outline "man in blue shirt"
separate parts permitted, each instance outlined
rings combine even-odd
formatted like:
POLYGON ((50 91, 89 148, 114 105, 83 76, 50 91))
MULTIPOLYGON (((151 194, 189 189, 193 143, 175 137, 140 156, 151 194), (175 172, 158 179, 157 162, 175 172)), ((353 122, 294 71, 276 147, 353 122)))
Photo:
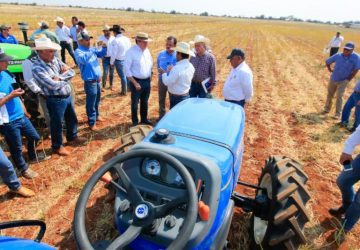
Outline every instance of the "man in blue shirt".
POLYGON ((36 144, 41 138, 29 120, 25 115, 25 109, 23 104, 19 97, 24 92, 16 86, 14 77, 7 71, 8 62, 14 58, 6 55, 0 48, 0 97, 1 111, 0 132, 4 137, 9 147, 11 155, 18 170, 24 177, 30 179, 35 178, 38 174, 30 169, 22 154, 22 136, 26 136, 28 143, 28 154, 30 161, 41 160, 49 159, 49 158, 41 154, 36 155, 36 144))
POLYGON ((327 98, 323 113, 326 114, 330 112, 332 104, 332 100, 336 92, 337 97, 336 104, 336 112, 334 118, 339 119, 342 108, 342 98, 345 91, 347 85, 353 78, 357 73, 360 68, 360 59, 358 54, 354 53, 355 46, 353 42, 348 42, 343 49, 343 53, 339 53, 332 56, 326 60, 326 65, 328 69, 332 74, 329 82, 327 98), (332 70, 331 66, 334 62, 336 64, 332 70))
POLYGON ((0 38, 0 43, 18 44, 18 42, 16 38, 12 35, 10 33, 11 26, 9 25, 1 25, 0 28, 0 33, 1 31, 0 38))
POLYGON ((169 66, 173 67, 176 63, 176 53, 172 48, 176 47, 177 41, 177 39, 173 36, 169 36, 166 40, 166 50, 164 50, 160 52, 157 58, 158 78, 158 85, 159 107, 159 119, 160 119, 165 115, 166 111, 165 105, 167 92, 167 86, 163 84, 162 78, 162 74, 167 71, 169 66))
POLYGON ((353 125, 349 130, 350 132, 354 132, 360 123, 360 79, 359 79, 354 88, 354 90, 346 102, 343 109, 342 113, 340 126, 343 127, 348 127, 349 119, 351 111, 355 106, 355 111, 354 115, 355 119, 353 125))
POLYGON ((71 37, 73 41, 72 44, 73 42, 73 49, 76 50, 78 46, 77 40, 78 26, 78 18, 75 16, 73 16, 71 20, 72 24, 72 28, 71 26, 70 30, 71 37))
POLYGON ((106 44, 104 43, 101 50, 99 50, 96 48, 90 48, 90 41, 91 37, 86 32, 82 31, 77 34, 78 48, 75 52, 75 57, 81 73, 81 76, 84 82, 84 87, 86 95, 86 111, 88 119, 88 124, 91 130, 96 130, 96 121, 101 121, 101 118, 99 116, 99 106, 101 94, 101 72, 100 67, 98 62, 98 58, 104 57, 107 52, 106 44))

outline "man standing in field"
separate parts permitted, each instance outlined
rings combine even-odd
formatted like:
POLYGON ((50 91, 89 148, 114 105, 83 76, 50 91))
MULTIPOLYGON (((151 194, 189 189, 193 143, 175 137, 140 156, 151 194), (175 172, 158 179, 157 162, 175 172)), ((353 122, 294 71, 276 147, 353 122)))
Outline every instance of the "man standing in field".
POLYGON ((37 24, 40 26, 40 29, 37 30, 30 36, 29 40, 35 40, 38 35, 42 34, 49 38, 52 42, 54 42, 58 44, 60 44, 60 43, 56 35, 56 34, 49 30, 49 26, 48 22, 44 21, 42 21, 37 24))
POLYGON ((71 20, 72 24, 72 27, 70 28, 70 32, 72 40, 73 50, 75 51, 77 49, 78 45, 77 41, 78 25, 78 18, 75 16, 73 16, 71 20))
POLYGON ((166 49, 160 52, 157 58, 158 78, 158 85, 159 107, 159 119, 161 119, 165 114, 166 110, 165 106, 167 91, 168 91, 167 86, 163 84, 162 75, 163 73, 168 71, 168 67, 170 66, 171 67, 175 65, 177 60, 176 56, 176 52, 172 49, 176 46, 177 42, 177 39, 173 36, 169 36, 166 40, 166 49))
POLYGON ((121 90, 120 94, 124 96, 125 96, 127 92, 127 88, 129 88, 130 82, 128 85, 128 81, 126 77, 125 70, 124 66, 125 56, 128 50, 130 49, 131 45, 130 39, 122 34, 125 30, 119 25, 112 25, 114 26, 110 29, 114 34, 115 38, 111 41, 110 46, 110 50, 109 54, 111 55, 110 62, 110 67, 114 68, 115 67, 121 82, 121 90))
POLYGON ((102 44, 106 44, 107 48, 107 53, 102 59, 103 74, 102 79, 102 92, 104 88, 105 88, 108 74, 109 74, 110 87, 111 91, 113 86, 114 71, 114 67, 110 67, 110 62, 111 56, 109 47, 114 38, 115 37, 111 35, 110 28, 108 25, 104 25, 103 30, 102 28, 103 34, 104 35, 99 36, 98 39, 98 45, 102 46, 102 44))
POLYGON ((343 36, 340 35, 340 32, 337 32, 335 36, 331 39, 327 48, 329 49, 330 47, 330 57, 335 54, 338 53, 339 49, 341 46, 341 44, 344 40, 343 36))
POLYGON ((1 25, 0 28, 0 43, 18 44, 18 42, 16 38, 12 35, 10 33, 11 26, 9 25, 1 25))
POLYGON ((86 111, 88 119, 88 124, 91 130, 96 130, 96 121, 102 121, 99 115, 99 107, 101 95, 101 72, 100 67, 98 62, 98 58, 105 56, 107 52, 107 44, 103 43, 100 51, 96 48, 90 48, 90 39, 93 38, 83 31, 82 31, 77 34, 77 39, 79 47, 75 52, 75 56, 78 65, 80 69, 82 80, 83 78, 86 97, 86 111))
POLYGON ((234 48, 227 58, 229 59, 232 67, 233 67, 224 85, 223 94, 225 101, 231 102, 240 105, 244 108, 246 103, 250 101, 253 95, 253 74, 250 68, 245 61, 245 52, 241 49, 234 48))
POLYGON ((131 106, 132 122, 133 126, 137 126, 139 122, 137 113, 139 100, 140 100, 140 109, 141 123, 151 125, 151 123, 148 119, 148 100, 150 95, 153 60, 150 52, 148 48, 148 43, 153 40, 146 33, 140 32, 136 35, 135 40, 136 44, 131 47, 126 53, 125 60, 125 72, 128 80, 132 84, 130 85, 131 95, 131 106))
POLYGON ((342 108, 342 98, 348 84, 353 78, 357 73, 360 68, 360 59, 358 54, 353 53, 355 46, 353 42, 347 42, 343 50, 343 53, 339 53, 334 55, 326 60, 326 65, 328 69, 331 73, 331 77, 328 86, 328 90, 326 102, 323 112, 324 115, 330 112, 332 104, 332 100, 336 92, 336 109, 334 118, 339 119, 342 108), (334 62, 336 64, 332 70, 331 66, 334 62))
POLYGON ((181 42, 174 48, 172 50, 176 51, 176 58, 177 62, 174 67, 170 66, 168 68, 169 73, 165 71, 162 75, 162 80, 164 85, 168 87, 170 98, 170 109, 182 101, 187 99, 190 97, 189 94, 191 83, 195 70, 193 66, 189 61, 189 56, 196 56, 191 49, 189 44, 185 42, 181 42))
POLYGON ((210 41, 202 35, 197 35, 192 43, 194 43, 195 47, 196 56, 191 58, 190 61, 193 65, 195 69, 194 77, 193 77, 190 90, 190 97, 197 97, 204 98, 206 97, 206 93, 202 86, 202 82, 210 77, 208 84, 207 91, 210 93, 215 86, 216 82, 216 63, 214 55, 207 51, 207 45, 210 41))
POLYGON ((70 31, 68 27, 66 25, 65 27, 64 20, 60 17, 58 17, 55 19, 57 26, 55 30, 55 33, 57 36, 60 42, 61 50, 61 58, 64 64, 65 62, 66 64, 65 50, 67 50, 70 55, 73 59, 75 64, 76 64, 76 59, 75 61, 74 53, 73 49, 71 45, 72 41, 70 31))

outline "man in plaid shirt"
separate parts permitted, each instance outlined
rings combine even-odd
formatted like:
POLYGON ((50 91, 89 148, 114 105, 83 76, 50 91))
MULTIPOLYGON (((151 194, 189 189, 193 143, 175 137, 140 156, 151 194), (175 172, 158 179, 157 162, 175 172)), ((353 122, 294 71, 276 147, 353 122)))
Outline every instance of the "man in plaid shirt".
POLYGON ((210 78, 209 83, 210 85, 206 91, 211 92, 214 87, 216 83, 216 64, 214 55, 210 53, 207 49, 208 39, 201 35, 197 35, 192 43, 195 44, 196 57, 191 57, 190 62, 194 65, 195 71, 192 81, 190 91, 189 90, 190 97, 194 97, 205 98, 207 93, 206 93, 201 84, 205 79, 210 78))

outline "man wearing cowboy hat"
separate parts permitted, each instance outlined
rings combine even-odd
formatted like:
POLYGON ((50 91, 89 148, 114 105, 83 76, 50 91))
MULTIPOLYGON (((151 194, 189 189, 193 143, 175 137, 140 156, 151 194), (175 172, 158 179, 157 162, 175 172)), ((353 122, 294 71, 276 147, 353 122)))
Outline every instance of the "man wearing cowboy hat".
POLYGON ((137 126, 139 122, 137 114, 139 99, 140 101, 140 109, 141 123, 146 124, 151 124, 147 117, 148 115, 148 100, 150 95, 153 60, 150 52, 148 48, 148 42, 153 40, 146 33, 140 32, 136 35, 135 40, 136 44, 131 47, 126 53, 125 60, 125 72, 127 77, 131 84, 130 86, 131 94, 131 106, 132 120, 133 126, 137 126))
POLYGON ((126 95, 127 91, 127 89, 130 84, 128 84, 127 79, 125 74, 124 65, 125 56, 126 52, 130 49, 131 45, 130 39, 122 34, 125 30, 119 25, 113 25, 113 27, 109 30, 113 32, 115 37, 110 44, 110 49, 109 54, 111 55, 110 62, 111 67, 115 67, 121 81, 121 95, 126 95))
POLYGON ((69 54, 73 59, 73 60, 76 65, 76 59, 75 61, 74 53, 73 49, 71 45, 72 41, 70 32, 69 28, 65 25, 63 18, 59 17, 58 16, 55 20, 57 26, 55 30, 55 34, 56 34, 60 42, 61 50, 61 58, 64 64, 65 62, 66 64, 65 50, 67 50, 69 54))
POLYGON ((170 96, 170 109, 174 107, 177 104, 184 100, 189 98, 189 92, 193 76, 195 70, 193 66, 189 61, 189 56, 195 56, 194 52, 191 49, 189 44, 185 42, 181 42, 174 48, 172 50, 176 51, 176 58, 177 62, 174 67, 171 66, 169 67, 170 71, 162 73, 162 79, 163 83, 167 86, 170 96))
POLYGON ((29 40, 33 41, 35 40, 37 35, 43 34, 47 37, 53 42, 60 44, 60 42, 55 33, 49 30, 49 26, 48 22, 44 21, 42 21, 37 24, 41 27, 38 30, 34 31, 34 33, 30 36, 29 40))
POLYGON ((235 48, 227 58, 230 62, 232 69, 224 85, 223 94, 225 101, 231 102, 239 105, 243 107, 245 106, 245 103, 250 101, 253 95, 253 74, 250 68, 245 61, 245 52, 241 49, 235 48))
POLYGON ((191 58, 190 61, 193 65, 195 69, 195 71, 190 90, 190 97, 197 97, 204 98, 206 97, 206 93, 201 83, 208 78, 210 78, 209 82, 210 86, 208 88, 208 92, 211 92, 214 87, 216 83, 216 65, 215 58, 211 52, 207 51, 207 48, 209 41, 208 39, 201 35, 197 35, 192 43, 195 45, 196 56, 191 58))
POLYGON ((5 24, 0 26, 0 43, 18 44, 18 42, 16 38, 12 35, 10 33, 11 26, 9 25, 5 25, 5 24))
POLYGON ((36 172, 30 169, 28 164, 25 160, 22 153, 22 136, 26 136, 28 143, 28 154, 30 161, 39 160, 44 160, 49 159, 44 155, 36 154, 36 144, 41 138, 29 120, 25 115, 25 109, 20 97, 24 92, 23 90, 15 86, 15 80, 11 74, 7 71, 8 61, 12 60, 13 58, 5 54, 3 50, 0 49, 0 105, 1 107, 0 132, 4 137, 9 147, 11 155, 15 164, 15 165, 23 177, 30 179, 34 178, 38 176, 36 172))
POLYGON ((82 31, 77 34, 78 48, 75 52, 75 57, 81 73, 81 76, 84 82, 84 87, 86 95, 86 112, 88 119, 88 124, 91 130, 96 130, 96 122, 101 120, 99 113, 99 108, 101 93, 101 87, 100 82, 101 76, 101 72, 99 64, 97 58, 100 58, 106 55, 107 51, 107 47, 106 43, 102 44, 101 50, 94 48, 90 48, 90 39, 93 38, 83 31, 82 31))
POLYGON ((98 45, 106 44, 107 46, 107 53, 102 59, 103 74, 102 79, 102 88, 105 88, 108 74, 109 74, 110 88, 111 90, 113 86, 114 71, 114 67, 110 67, 110 60, 111 56, 110 51, 111 53, 110 47, 112 40, 113 42, 114 36, 111 35, 110 28, 108 25, 104 25, 102 31, 103 31, 103 35, 99 36, 98 39, 98 45))
POLYGON ((55 55, 56 52, 62 48, 57 44, 52 42, 47 38, 41 38, 36 40, 35 41, 35 49, 39 55, 33 66, 33 74, 34 78, 46 97, 46 102, 50 117, 51 138, 53 151, 58 154, 64 156, 71 154, 63 145, 62 130, 63 132, 63 122, 65 119, 66 131, 66 137, 69 144, 84 142, 77 136, 78 130, 78 123, 71 94, 72 90, 70 80, 75 76, 75 72, 68 66, 58 59, 55 55))

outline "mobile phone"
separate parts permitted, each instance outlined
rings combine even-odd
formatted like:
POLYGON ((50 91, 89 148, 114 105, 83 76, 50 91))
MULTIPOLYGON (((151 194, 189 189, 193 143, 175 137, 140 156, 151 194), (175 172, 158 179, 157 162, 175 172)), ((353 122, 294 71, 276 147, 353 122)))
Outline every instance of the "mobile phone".
POLYGON ((352 171, 353 169, 352 165, 350 160, 347 160, 343 162, 343 171, 352 171))
POLYGON ((11 84, 12 88, 15 90, 19 88, 20 88, 20 87, 19 83, 15 82, 11 84))

